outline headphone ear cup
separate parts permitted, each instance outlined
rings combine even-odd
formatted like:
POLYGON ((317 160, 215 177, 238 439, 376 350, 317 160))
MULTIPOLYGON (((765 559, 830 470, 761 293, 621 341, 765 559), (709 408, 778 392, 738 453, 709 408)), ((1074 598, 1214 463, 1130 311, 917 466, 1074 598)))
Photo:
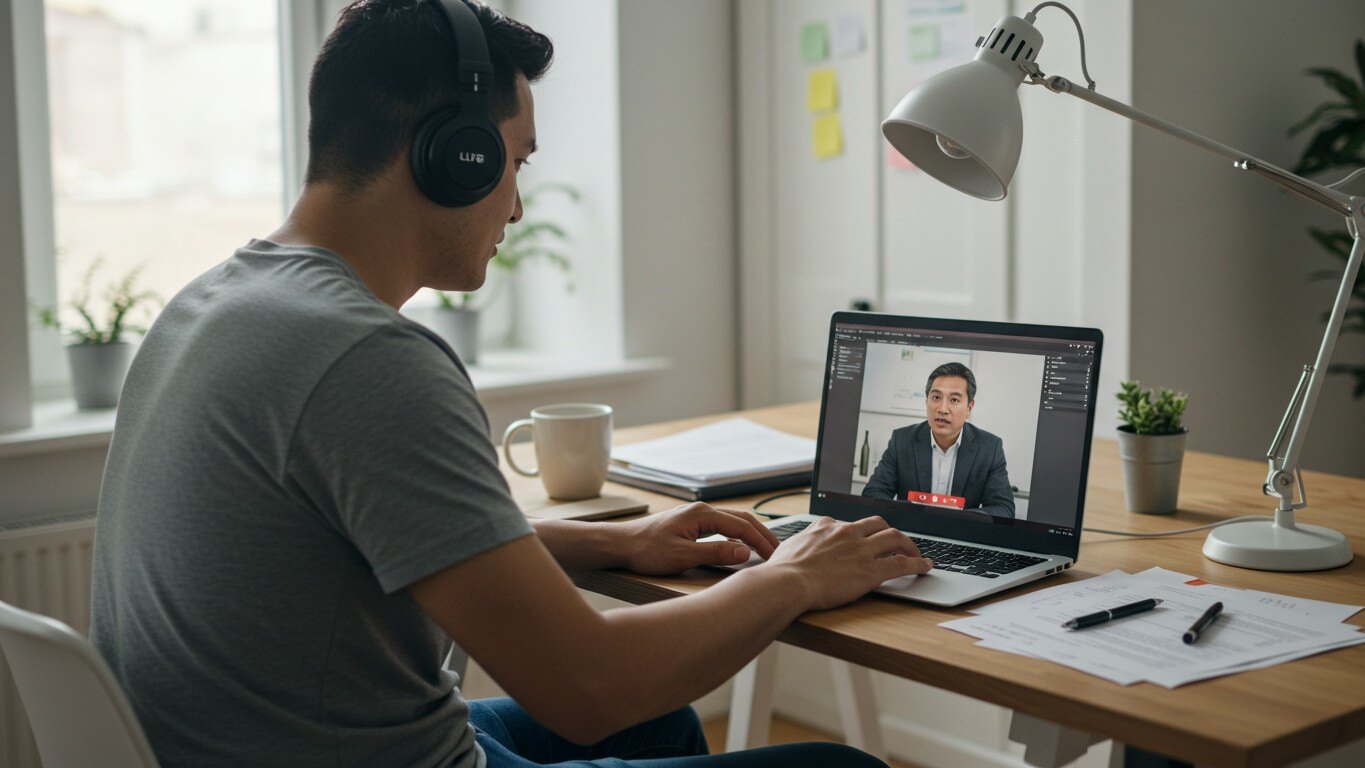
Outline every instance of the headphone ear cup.
POLYGON ((414 135, 411 158, 412 173, 418 187, 429 200, 446 207, 459 207, 474 204, 486 197, 500 182, 505 165, 505 149, 500 131, 488 120, 462 119, 458 105, 440 108, 422 122, 414 135))

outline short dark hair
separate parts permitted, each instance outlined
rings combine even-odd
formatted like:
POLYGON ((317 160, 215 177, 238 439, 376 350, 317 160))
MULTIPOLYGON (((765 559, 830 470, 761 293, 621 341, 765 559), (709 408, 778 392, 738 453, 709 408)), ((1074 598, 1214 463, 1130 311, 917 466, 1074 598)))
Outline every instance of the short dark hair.
POLYGON ((953 362, 940 365, 931 372, 926 384, 925 393, 927 397, 936 379, 944 376, 965 378, 967 384, 968 398, 970 403, 974 401, 977 387, 974 375, 968 367, 960 363, 953 362))
MULTIPOLYGON (((340 11, 338 23, 324 43, 312 69, 309 90, 310 123, 308 131, 309 157, 305 182, 329 182, 354 191, 365 187, 410 146, 418 124, 436 109, 458 101, 455 39, 443 10, 433 0, 358 0, 340 11)), ((495 123, 517 114, 520 108, 515 83, 517 72, 534 82, 546 72, 554 55, 550 38, 480 2, 463 0, 474 12, 483 28, 495 74, 490 99, 490 116, 495 123)))

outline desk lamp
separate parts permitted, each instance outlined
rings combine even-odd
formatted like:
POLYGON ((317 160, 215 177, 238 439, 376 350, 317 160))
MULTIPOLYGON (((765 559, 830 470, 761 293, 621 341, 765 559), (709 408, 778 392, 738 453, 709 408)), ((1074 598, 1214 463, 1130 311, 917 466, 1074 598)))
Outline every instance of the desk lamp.
POLYGON ((1016 168, 1022 144, 1022 114, 1017 94, 1020 84, 1039 85, 1054 93, 1070 95, 1177 138, 1229 161, 1345 218, 1354 243, 1315 362, 1305 366, 1266 456, 1269 468, 1262 492, 1279 500, 1273 516, 1221 525, 1210 532, 1202 550, 1207 558, 1243 568, 1278 571, 1309 571, 1338 567, 1351 561, 1353 555, 1343 534, 1329 528, 1295 523, 1295 511, 1308 506, 1298 459, 1362 258, 1362 233, 1365 218, 1365 168, 1332 185, 1323 186, 1098 93, 1086 67, 1083 31, 1074 13, 1059 2, 1043 2, 1022 18, 1007 15, 975 43, 978 50, 973 61, 944 71, 908 92, 882 124, 884 138, 901 154, 928 175, 971 196, 987 200, 1003 200, 1016 168), (1047 76, 1034 60, 1044 40, 1033 24, 1040 9, 1056 7, 1068 13, 1077 28, 1086 87, 1078 87, 1062 76, 1047 76))

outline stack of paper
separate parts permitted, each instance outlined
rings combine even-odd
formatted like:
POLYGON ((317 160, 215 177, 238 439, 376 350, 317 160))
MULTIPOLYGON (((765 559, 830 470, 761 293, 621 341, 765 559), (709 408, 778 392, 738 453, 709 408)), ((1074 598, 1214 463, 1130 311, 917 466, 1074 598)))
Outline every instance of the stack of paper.
POLYGON ((1355 626, 1341 623, 1362 608, 1221 586, 1158 567, 1132 576, 1119 570, 1087 580, 1060 585, 978 608, 972 616, 939 625, 980 639, 978 645, 1055 662, 1125 685, 1145 681, 1171 688, 1195 681, 1269 666, 1335 649, 1365 642, 1365 635, 1355 626), (1163 602, 1155 610, 1081 630, 1065 630, 1060 625, 1073 618, 1149 598, 1160 598, 1163 602), (1182 635, 1209 605, 1222 601, 1223 615, 1192 645, 1183 644, 1182 635))
POLYGON ((614 480, 688 498, 706 498, 752 492, 787 485, 807 483, 815 460, 815 440, 789 434, 742 418, 731 418, 658 439, 613 448, 609 476, 614 480))

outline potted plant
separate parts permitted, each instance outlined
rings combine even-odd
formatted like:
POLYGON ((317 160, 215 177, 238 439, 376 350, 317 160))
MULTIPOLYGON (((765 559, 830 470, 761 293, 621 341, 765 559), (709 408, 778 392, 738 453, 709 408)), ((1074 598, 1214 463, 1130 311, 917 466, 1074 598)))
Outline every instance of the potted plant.
POLYGON ((70 340, 66 348, 71 371, 75 400, 79 410, 117 407, 124 379, 132 360, 135 347, 124 338, 130 333, 143 334, 147 327, 134 321, 137 314, 159 299, 154 293, 136 289, 142 266, 134 268, 121 279, 106 288, 103 298, 103 323, 98 317, 100 310, 94 307, 91 288, 95 275, 103 265, 97 258, 83 276, 79 292, 67 307, 79 321, 72 323, 63 322, 56 307, 39 307, 37 313, 40 324, 66 335, 70 340))
MULTIPOLYGON (((1313 132, 1293 172, 1307 177, 1332 172, 1348 174, 1365 166, 1365 41, 1356 40, 1354 52, 1357 73, 1347 73, 1329 68, 1309 68, 1305 74, 1321 79, 1339 98, 1321 103, 1304 119, 1288 130, 1292 137, 1311 128, 1313 132)), ((1341 332, 1365 333, 1365 270, 1361 271, 1353 287, 1341 332)), ((1309 228, 1310 236, 1344 265, 1348 261, 1352 237, 1339 226, 1331 229, 1309 228)), ((1365 397, 1365 363, 1340 363, 1329 366, 1329 372, 1346 374, 1354 378, 1353 397, 1365 397)), ((1313 274, 1314 279, 1341 280, 1341 270, 1321 270, 1313 274)))
POLYGON ((1189 396, 1162 387, 1153 399, 1152 390, 1143 390, 1137 381, 1124 381, 1117 396, 1123 406, 1119 416, 1124 423, 1118 428, 1120 451, 1123 462, 1127 505, 1131 512, 1150 514, 1169 514, 1176 510, 1185 439, 1188 430, 1180 423, 1189 396))
POLYGON ((446 340, 465 364, 473 365, 478 363, 481 314, 503 294, 508 280, 528 261, 543 259, 567 274, 570 269, 570 258, 556 247, 570 241, 567 231, 557 222, 533 218, 531 213, 544 193, 555 192, 562 194, 573 203, 579 202, 582 194, 576 189, 564 183, 545 183, 522 194, 523 208, 526 214, 522 220, 507 227, 506 237, 491 261, 494 270, 489 276, 490 284, 485 291, 466 293, 435 292, 438 302, 437 306, 408 308, 404 311, 446 340))

